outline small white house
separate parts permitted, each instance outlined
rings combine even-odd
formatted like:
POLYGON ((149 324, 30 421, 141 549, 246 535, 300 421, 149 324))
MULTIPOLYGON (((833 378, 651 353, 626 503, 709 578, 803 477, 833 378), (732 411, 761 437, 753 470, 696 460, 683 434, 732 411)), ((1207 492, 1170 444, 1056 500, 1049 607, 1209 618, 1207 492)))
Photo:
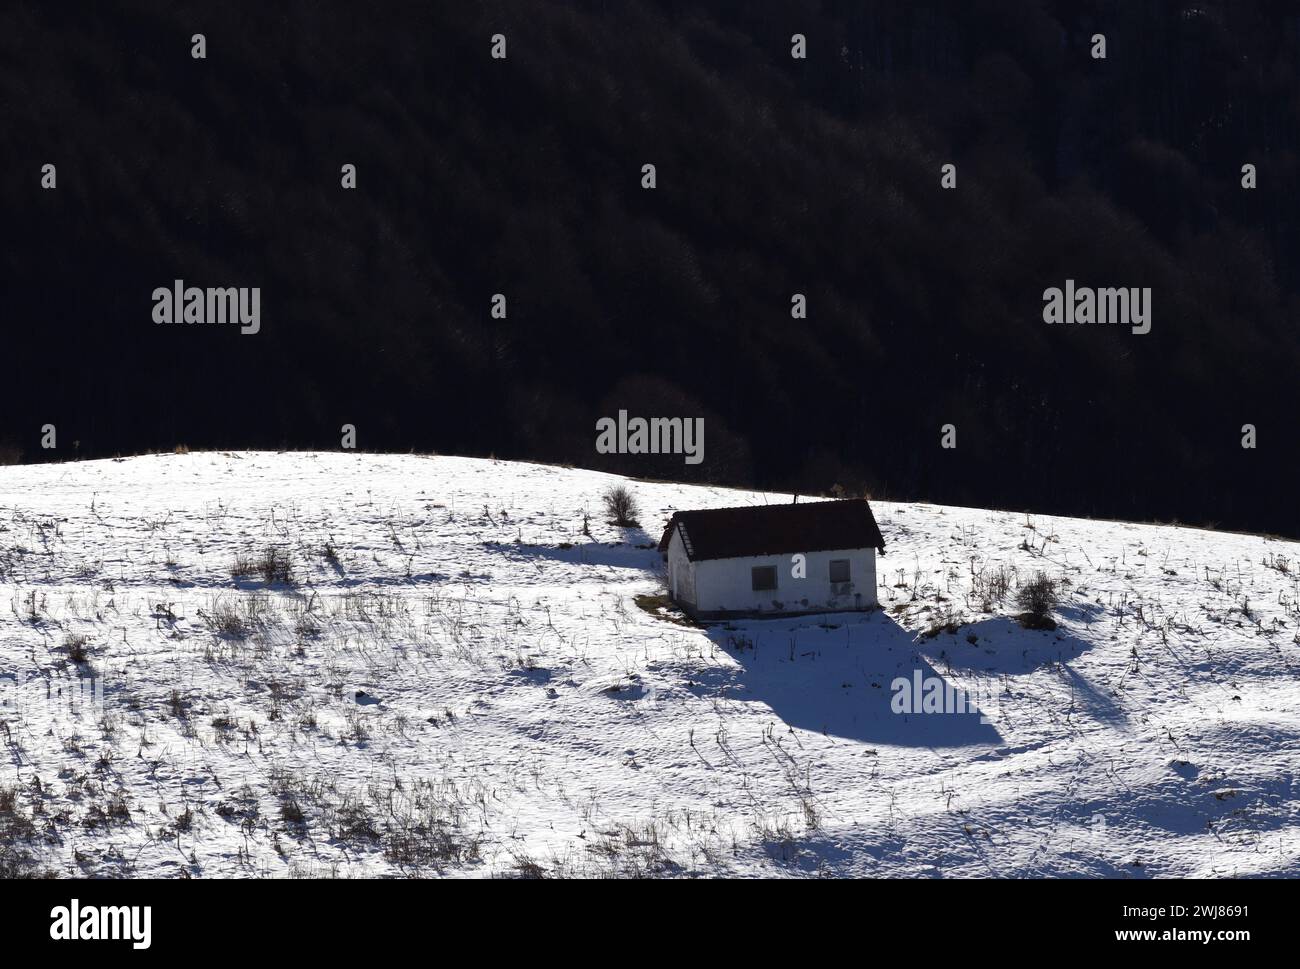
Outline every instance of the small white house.
POLYGON ((669 521, 658 547, 666 560, 669 595, 686 613, 702 620, 842 611, 861 611, 877 608, 875 556, 884 553, 884 541, 867 500, 856 499, 676 512, 669 521))

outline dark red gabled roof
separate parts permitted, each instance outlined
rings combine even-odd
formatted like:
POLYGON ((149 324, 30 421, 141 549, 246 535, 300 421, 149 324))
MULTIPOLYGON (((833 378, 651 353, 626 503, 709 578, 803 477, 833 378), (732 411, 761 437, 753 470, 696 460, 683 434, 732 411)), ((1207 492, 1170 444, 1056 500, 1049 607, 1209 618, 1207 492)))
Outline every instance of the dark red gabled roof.
POLYGON ((867 548, 876 548, 883 554, 885 543, 868 502, 864 498, 831 501, 765 505, 677 512, 670 519, 658 547, 665 553, 674 531, 680 531, 690 561, 867 548))

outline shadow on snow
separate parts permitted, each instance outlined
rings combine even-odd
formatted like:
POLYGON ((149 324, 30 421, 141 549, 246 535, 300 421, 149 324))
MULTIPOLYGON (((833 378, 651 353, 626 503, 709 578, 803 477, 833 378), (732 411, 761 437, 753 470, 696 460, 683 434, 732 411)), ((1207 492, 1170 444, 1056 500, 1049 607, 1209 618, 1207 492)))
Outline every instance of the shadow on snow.
POLYGON ((642 528, 621 528, 622 538, 621 542, 609 543, 587 539, 559 545, 537 545, 503 542, 483 542, 482 547, 510 560, 521 561, 545 560, 578 566, 603 566, 622 569, 635 569, 644 571, 649 575, 656 573, 661 567, 662 559, 656 544, 642 528))
POLYGON ((914 635, 882 612, 827 615, 794 620, 747 621, 711 626, 708 637, 740 663, 738 668, 717 667, 697 674, 699 692, 729 693, 736 698, 763 701, 788 726, 856 741, 906 747, 956 747, 999 744, 1002 738, 992 723, 982 721, 979 696, 968 694, 927 659, 914 635), (913 693, 917 674, 923 687, 947 699, 946 712, 922 712, 913 693), (894 694, 904 691, 911 705, 910 712, 894 712, 894 694))

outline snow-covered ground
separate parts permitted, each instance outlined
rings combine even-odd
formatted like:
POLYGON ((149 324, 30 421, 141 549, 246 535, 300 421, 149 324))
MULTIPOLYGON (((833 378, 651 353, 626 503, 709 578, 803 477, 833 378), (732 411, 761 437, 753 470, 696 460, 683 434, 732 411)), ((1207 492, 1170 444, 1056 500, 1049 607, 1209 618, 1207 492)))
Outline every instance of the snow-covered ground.
POLYGON ((880 612, 694 628, 635 601, 658 590, 657 537, 672 510, 789 500, 789 496, 632 481, 645 531, 606 525, 598 496, 616 477, 548 466, 443 457, 292 453, 197 453, 0 469, 0 866, 76 875, 724 875, 1043 876, 1300 875, 1300 644, 1300 545, 1261 537, 902 503, 872 503, 889 547, 879 564, 880 612), (988 601, 983 589, 1001 569, 1016 584, 1040 570, 1065 581, 1056 632, 1021 629, 1011 599, 988 601), (977 710, 893 713, 895 678, 967 691, 977 710), (291 583, 231 574, 271 549, 288 558, 291 583))

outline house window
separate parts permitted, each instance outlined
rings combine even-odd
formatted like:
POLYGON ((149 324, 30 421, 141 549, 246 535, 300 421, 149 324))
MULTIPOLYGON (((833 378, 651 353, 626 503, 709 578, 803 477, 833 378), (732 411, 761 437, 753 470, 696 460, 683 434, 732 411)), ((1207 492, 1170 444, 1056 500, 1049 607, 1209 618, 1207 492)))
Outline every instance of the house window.
POLYGON ((777 574, 775 566, 752 567, 752 591, 770 591, 777 589, 777 574))
POLYGON ((851 581, 850 560, 831 560, 829 564, 829 579, 832 584, 839 584, 851 581))

